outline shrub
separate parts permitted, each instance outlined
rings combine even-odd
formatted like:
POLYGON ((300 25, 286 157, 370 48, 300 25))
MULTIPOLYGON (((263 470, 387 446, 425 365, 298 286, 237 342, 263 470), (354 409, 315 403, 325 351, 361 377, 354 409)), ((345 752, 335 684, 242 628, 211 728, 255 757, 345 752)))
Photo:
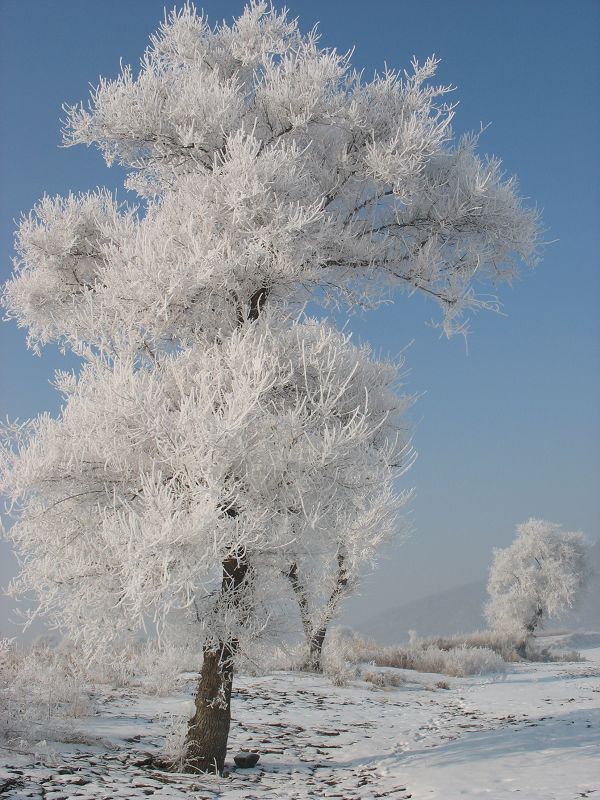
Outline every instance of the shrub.
POLYGON ((114 687, 133 687, 141 689, 144 693, 164 696, 179 691, 186 679, 186 672, 196 673, 201 669, 202 657, 195 647, 170 643, 163 645, 152 639, 131 642, 118 649, 112 649, 104 654, 97 654, 90 660, 82 659, 87 678, 97 684, 108 684, 114 687))
POLYGON ((335 627, 329 631, 323 650, 322 659, 323 673, 337 686, 342 686, 358 676, 358 671, 356 665, 357 661, 355 657, 359 637, 347 628, 335 627))
POLYGON ((367 669, 361 671, 360 675, 361 679, 372 684, 376 687, 380 688, 397 687, 402 685, 406 682, 402 675, 397 672, 391 671, 376 671, 367 669))
POLYGON ((498 655, 506 662, 512 662, 520 660, 516 650, 522 645, 522 637, 511 633, 491 631, 477 631, 470 634, 460 634, 448 636, 431 637, 424 640, 417 640, 439 648, 443 650, 451 650, 464 647, 471 648, 485 648, 491 650, 498 655))
POLYGON ((325 647, 325 662, 335 665, 325 670, 326 674, 338 675, 352 672, 350 665, 369 663, 378 666, 445 674, 451 676, 462 676, 505 671, 505 663, 502 657, 490 648, 481 646, 470 646, 463 642, 452 642, 452 647, 444 649, 434 642, 414 638, 407 646, 381 646, 372 641, 364 639, 352 631, 337 629, 333 629, 325 647))
POLYGON ((458 677, 504 671, 505 663, 501 657, 488 648, 462 646, 447 650, 442 649, 432 644, 419 643, 402 647, 389 647, 377 648, 371 653, 373 663, 379 666, 386 666, 418 671, 437 673, 458 677))
POLYGON ((16 647, 14 643, 2 639, 0 646, 0 735, 6 740, 18 743, 18 749, 30 750, 32 745, 59 735, 64 739, 71 731, 70 720, 90 714, 93 709, 86 679, 73 652, 67 649, 52 649, 43 643, 24 649, 16 647))

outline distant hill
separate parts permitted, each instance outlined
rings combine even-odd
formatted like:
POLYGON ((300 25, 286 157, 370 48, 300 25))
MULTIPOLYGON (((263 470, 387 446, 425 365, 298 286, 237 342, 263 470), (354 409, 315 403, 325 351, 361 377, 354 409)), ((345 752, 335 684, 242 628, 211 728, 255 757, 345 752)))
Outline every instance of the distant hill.
MULTIPOLYGON (((351 627, 383 644, 401 643, 407 641, 411 630, 415 630, 419 637, 472 632, 486 627, 483 612, 483 606, 487 596, 486 588, 487 578, 387 609, 377 615, 358 622, 351 627)), ((590 560, 592 575, 588 588, 576 610, 559 620, 551 620, 546 627, 559 627, 571 630, 600 630, 600 540, 591 547, 590 560)))
POLYGON ((575 611, 559 621, 560 625, 570 629, 586 629, 600 632, 600 539, 593 544, 590 550, 589 566, 592 572, 587 589, 575 611))
POLYGON ((419 637, 453 633, 466 633, 485 627, 482 610, 486 595, 486 580, 480 580, 463 586, 438 593, 387 610, 381 614, 359 623, 355 626, 360 632, 383 644, 401 643, 408 640, 410 631, 414 629, 419 637))

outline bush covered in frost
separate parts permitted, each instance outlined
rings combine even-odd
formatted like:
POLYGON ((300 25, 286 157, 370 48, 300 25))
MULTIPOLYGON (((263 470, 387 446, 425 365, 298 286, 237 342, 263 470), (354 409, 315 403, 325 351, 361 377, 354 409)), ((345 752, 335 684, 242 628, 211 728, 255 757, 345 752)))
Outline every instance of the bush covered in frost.
POLYGON ((491 650, 498 655, 506 662, 512 662, 520 660, 517 654, 517 649, 522 643, 522 638, 511 633, 492 631, 477 631, 470 634, 458 634, 447 636, 430 637, 419 641, 443 650, 453 650, 459 648, 485 648, 491 650))
POLYGON ((414 644, 400 647, 394 646, 375 648, 372 654, 371 661, 379 666, 393 667, 424 672, 439 673, 456 677, 485 674, 505 671, 505 662, 499 655, 488 648, 482 647, 469 647, 465 645, 448 650, 432 645, 419 642, 414 644))
POLYGON ((443 637, 433 637, 420 641, 427 646, 434 646, 447 651, 464 648, 483 648, 491 650, 498 655, 506 662, 516 662, 524 660, 536 662, 582 661, 581 655, 575 650, 563 651, 558 644, 558 650, 554 647, 542 646, 533 637, 527 641, 520 634, 494 631, 479 631, 468 635, 461 634, 443 637))
POLYGON ((71 730, 70 720, 88 715, 93 711, 88 682, 74 653, 68 648, 50 648, 44 641, 27 649, 17 647, 13 640, 0 640, 0 736, 26 750, 43 740, 59 734, 65 740, 71 730))
POLYGON ((323 673, 337 686, 342 686, 358 676, 357 661, 355 657, 358 638, 354 632, 346 628, 334 627, 329 631, 323 651, 322 658, 323 673))
POLYGON ((356 665, 365 663, 383 667, 391 667, 424 672, 438 673, 457 677, 478 674, 484 674, 505 671, 505 662, 501 656, 488 647, 455 642, 452 647, 445 649, 429 641, 415 639, 405 646, 382 646, 363 638, 351 631, 334 628, 325 646, 325 673, 330 675, 336 682, 356 676, 356 665))
POLYGON ((96 683, 122 687, 135 687, 147 694, 165 696, 181 690, 187 677, 186 673, 197 673, 201 667, 202 657, 194 648, 171 644, 162 646, 153 640, 139 641, 103 657, 98 656, 86 665, 86 674, 96 683))
POLYGON ((378 688, 398 687, 402 685, 406 682, 402 675, 396 671, 378 671, 371 669, 363 669, 360 674, 360 678, 364 681, 372 684, 378 688))

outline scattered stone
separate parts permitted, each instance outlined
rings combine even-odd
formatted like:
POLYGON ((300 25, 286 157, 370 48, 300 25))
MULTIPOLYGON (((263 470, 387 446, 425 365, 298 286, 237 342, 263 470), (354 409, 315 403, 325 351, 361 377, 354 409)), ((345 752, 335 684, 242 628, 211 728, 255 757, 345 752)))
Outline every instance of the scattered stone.
POLYGON ((129 764, 139 767, 146 766, 150 766, 154 762, 154 758, 152 754, 146 754, 144 755, 140 755, 135 757, 130 760, 129 764))
POLYGON ((78 775, 73 775, 72 773, 67 775, 61 775, 58 780, 62 783, 66 783, 72 785, 78 785, 82 786, 91 783, 91 779, 78 775))
POLYGON ((5 778, 0 779, 0 794, 2 795, 10 789, 15 788, 22 785, 20 778, 10 776, 5 778))
POLYGON ((253 768, 258 762, 260 757, 259 754, 250 752, 240 752, 234 756, 234 761, 236 765, 240 768, 244 769, 253 768))
POLYGON ((164 784, 158 781, 145 776, 138 779, 132 779, 131 785, 135 787, 146 788, 161 788, 164 784))

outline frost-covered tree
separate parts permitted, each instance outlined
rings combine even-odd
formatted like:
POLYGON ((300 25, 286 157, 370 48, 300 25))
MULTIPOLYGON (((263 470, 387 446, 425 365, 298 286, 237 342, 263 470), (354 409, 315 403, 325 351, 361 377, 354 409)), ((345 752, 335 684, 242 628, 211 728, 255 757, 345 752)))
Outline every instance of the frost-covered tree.
POLYGON ((233 661, 271 621, 282 587, 278 579, 293 553, 300 563, 312 562, 322 573, 343 555, 348 573, 355 576, 380 542, 393 532, 395 513, 404 496, 392 493, 391 478, 409 456, 397 420, 410 399, 395 395, 396 367, 370 358, 369 349, 353 347, 348 337, 315 320, 290 322, 266 309, 256 321, 240 326, 230 336, 209 346, 186 345, 146 363, 131 355, 89 355, 80 375, 59 374, 56 384, 66 400, 58 420, 45 415, 10 432, 14 447, 5 451, 4 487, 22 507, 10 534, 25 562, 15 590, 33 588, 40 597, 39 611, 54 617, 90 648, 103 649, 109 639, 142 628, 149 615, 164 637, 173 625, 204 641, 204 661, 194 724, 190 731, 190 761, 203 770, 214 761, 222 770, 229 717, 233 661))
POLYGON ((485 608, 486 618, 493 628, 502 632, 516 634, 523 642, 522 653, 527 641, 548 617, 560 616, 573 606, 585 584, 587 576, 586 559, 587 549, 583 533, 563 531, 561 525, 533 518, 517 526, 515 540, 509 547, 495 550, 488 585, 489 600, 485 608))
POLYGON ((387 299, 394 290, 422 293, 438 301, 445 333, 464 330, 466 311, 495 304, 475 294, 475 281, 509 281, 520 261, 534 256, 537 214, 520 206, 515 179, 503 179, 498 160, 477 157, 475 136, 453 140, 446 88, 429 85, 437 64, 433 58, 403 74, 388 70, 366 83, 345 56, 318 46, 318 37, 263 2, 252 2, 234 23, 213 28, 190 4, 166 17, 135 73, 127 66, 115 80, 101 80, 88 107, 69 108, 64 142, 98 145, 108 164, 117 161, 129 170, 126 186, 139 194, 139 207, 120 206, 107 191, 42 200, 18 228, 15 274, 3 291, 6 310, 27 332, 33 349, 53 340, 83 356, 81 373, 56 378, 66 400, 58 420, 43 416, 21 428, 10 428, 3 452, 2 485, 18 514, 10 534, 24 560, 16 588, 34 590, 41 608, 97 650, 153 618, 162 636, 178 625, 202 639, 204 657, 194 716, 188 734, 190 767, 223 769, 229 725, 233 663, 238 650, 271 624, 280 593, 294 569, 309 593, 316 583, 348 586, 394 526, 395 511, 405 498, 394 493, 391 479, 411 461, 399 418, 410 400, 396 396, 396 370, 324 323, 302 317, 305 300, 365 307, 387 299))

